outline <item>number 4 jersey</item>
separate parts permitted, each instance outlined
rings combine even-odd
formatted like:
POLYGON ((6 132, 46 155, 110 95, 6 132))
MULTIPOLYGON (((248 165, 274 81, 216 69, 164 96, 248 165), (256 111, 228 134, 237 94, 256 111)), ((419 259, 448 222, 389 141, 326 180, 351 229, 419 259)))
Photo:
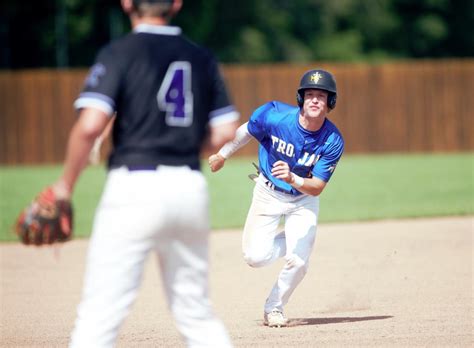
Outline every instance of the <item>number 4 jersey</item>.
POLYGON ((142 25, 136 27, 132 33, 104 47, 99 53, 86 79, 84 89, 74 104, 76 109, 87 108, 96 108, 111 116, 116 115, 113 132, 113 149, 109 159, 109 167, 129 166, 133 167, 163 165, 188 165, 193 168, 199 168, 199 153, 209 125, 235 121, 239 116, 229 98, 215 58, 211 53, 182 36, 179 27, 142 25))

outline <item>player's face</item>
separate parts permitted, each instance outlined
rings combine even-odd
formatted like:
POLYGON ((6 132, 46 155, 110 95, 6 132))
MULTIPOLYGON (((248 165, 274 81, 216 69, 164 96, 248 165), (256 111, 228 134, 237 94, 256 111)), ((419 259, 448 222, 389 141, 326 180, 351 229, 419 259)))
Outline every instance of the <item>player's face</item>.
POLYGON ((329 110, 327 104, 328 96, 328 92, 323 90, 315 89, 306 89, 305 92, 304 97, 303 112, 306 117, 315 118, 321 117, 325 117, 329 110))

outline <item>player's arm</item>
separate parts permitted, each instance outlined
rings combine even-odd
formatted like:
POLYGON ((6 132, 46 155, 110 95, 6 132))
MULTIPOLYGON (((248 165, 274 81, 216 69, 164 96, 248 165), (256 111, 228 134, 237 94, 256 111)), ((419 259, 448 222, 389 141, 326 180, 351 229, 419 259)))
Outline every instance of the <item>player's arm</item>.
POLYGON ((314 196, 320 195, 326 186, 326 182, 316 177, 308 178, 304 178, 292 173, 287 163, 282 161, 276 161, 272 169, 272 175, 277 178, 282 180, 288 183, 299 191, 306 194, 314 196))
POLYGON ((224 166, 225 160, 229 158, 232 154, 245 145, 252 139, 252 135, 249 132, 247 127, 248 121, 240 126, 237 130, 233 139, 225 144, 218 152, 214 154, 209 157, 209 165, 212 172, 215 172, 219 170, 224 166))
POLYGON ((233 121, 224 123, 220 123, 216 125, 211 125, 210 128, 209 133, 204 146, 204 150, 209 152, 213 152, 222 147, 226 143, 234 138, 238 125, 238 121, 237 120, 233 121))
POLYGON ((97 137, 101 135, 111 118, 105 112, 92 108, 85 108, 80 111, 79 116, 71 131, 68 142, 64 167, 62 175, 57 182, 53 185, 53 189, 58 198, 66 199, 70 199, 76 182, 83 169, 87 166, 90 152, 97 137))
POLYGON ((95 140, 92 148, 89 155, 89 162, 94 165, 99 163, 100 161, 100 152, 103 142, 107 139, 111 132, 112 127, 116 117, 112 117, 104 130, 95 140))

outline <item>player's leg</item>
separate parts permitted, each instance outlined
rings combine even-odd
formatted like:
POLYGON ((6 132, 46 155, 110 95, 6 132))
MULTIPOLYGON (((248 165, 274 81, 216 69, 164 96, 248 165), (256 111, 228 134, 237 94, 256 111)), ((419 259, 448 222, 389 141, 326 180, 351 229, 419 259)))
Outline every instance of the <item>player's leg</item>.
POLYGON ((209 233, 207 184, 201 173, 195 171, 181 180, 182 185, 174 193, 177 201, 168 207, 174 209, 175 214, 173 226, 165 234, 157 245, 157 253, 162 277, 169 306, 179 331, 184 338, 188 347, 231 347, 231 343, 225 327, 214 314, 209 297, 208 281, 208 237, 209 233))
POLYGON ((282 232, 278 233, 278 226, 280 219, 284 212, 284 206, 275 196, 274 192, 260 182, 257 182, 253 194, 252 202, 247 217, 244 228, 242 240, 242 248, 245 261, 252 267, 261 267, 269 264, 286 254, 286 249, 285 234, 282 232))
POLYGON ((137 180, 133 180, 131 174, 119 173, 110 173, 104 194, 96 215, 88 252, 82 299, 78 309, 77 317, 71 339, 71 347, 111 347, 115 345, 119 329, 125 318, 128 314, 137 294, 140 284, 145 260, 149 251, 154 245, 154 240, 151 236, 155 227, 153 221, 154 212, 147 211, 151 205, 142 205, 132 202, 132 196, 128 195, 132 192, 138 195, 144 190, 146 181, 140 180, 141 184, 137 185, 137 180))
POLYGON ((307 272, 309 259, 313 248, 316 234, 317 222, 319 207, 319 198, 309 196, 304 198, 300 206, 287 215, 285 223, 286 241, 286 247, 287 251, 285 258, 287 261, 271 291, 269 296, 265 304, 265 312, 268 313, 275 309, 282 311, 296 287, 302 280, 307 272))

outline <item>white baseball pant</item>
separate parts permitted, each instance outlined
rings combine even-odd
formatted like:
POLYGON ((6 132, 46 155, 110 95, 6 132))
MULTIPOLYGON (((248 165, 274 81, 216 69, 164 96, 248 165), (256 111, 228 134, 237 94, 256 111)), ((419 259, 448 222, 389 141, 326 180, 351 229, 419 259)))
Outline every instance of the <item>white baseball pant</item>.
POLYGON ((177 327, 188 347, 231 347, 230 339, 223 325, 213 314, 208 293, 208 195, 207 184, 201 172, 184 167, 159 166, 156 171, 129 171, 125 168, 111 170, 96 215, 88 253, 83 293, 69 347, 111 347, 115 345, 120 327, 130 310, 139 290, 146 258, 151 251, 156 254, 169 307, 174 317, 177 327))
POLYGON ((265 179, 261 174, 254 189, 252 203, 248 213, 243 235, 242 246, 245 261, 252 267, 261 267, 269 264, 281 257, 285 257, 286 263, 271 291, 264 306, 264 311, 269 314, 274 308, 282 311, 294 290, 304 277, 307 271, 309 258, 313 248, 316 234, 319 205, 319 197, 306 195, 294 196, 273 190, 265 185, 265 179), (279 232, 278 227, 281 217, 284 217, 284 231, 279 232))

